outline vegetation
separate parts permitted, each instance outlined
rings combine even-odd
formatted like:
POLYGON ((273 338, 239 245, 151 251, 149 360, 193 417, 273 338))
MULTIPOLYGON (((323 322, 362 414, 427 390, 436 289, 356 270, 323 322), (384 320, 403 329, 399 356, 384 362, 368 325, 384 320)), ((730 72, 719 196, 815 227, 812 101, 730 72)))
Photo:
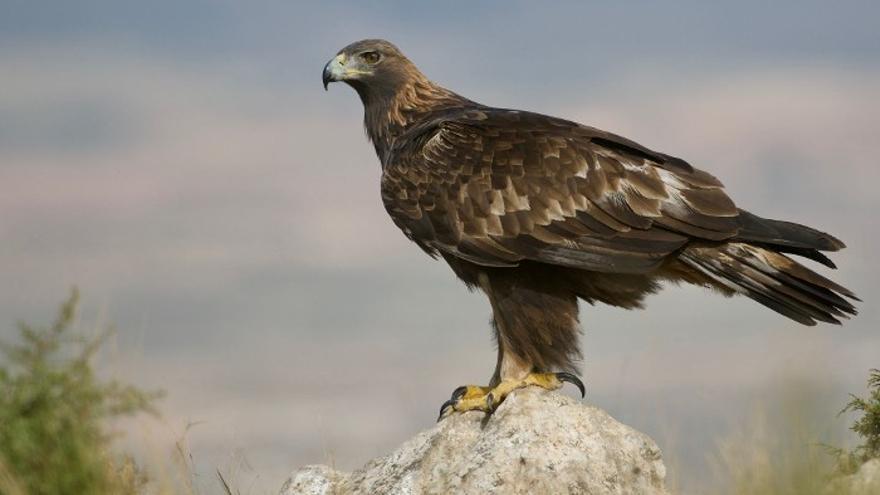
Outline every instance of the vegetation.
MULTIPOLYGON (((79 293, 73 291, 51 326, 39 327, 19 323, 19 343, 0 343, 0 433, 0 495, 109 494, 182 493, 190 495, 201 493, 184 435, 176 444, 175 467, 161 479, 151 481, 130 457, 112 451, 113 433, 106 428, 111 419, 140 413, 157 414, 154 405, 162 393, 146 391, 116 381, 99 379, 93 368, 95 355, 111 333, 110 328, 91 339, 72 333, 79 293)), ((854 473, 867 460, 880 457, 880 370, 873 369, 868 380, 868 396, 853 396, 841 412, 859 414, 851 428, 861 442, 851 450, 825 447, 833 455, 827 456, 816 442, 819 425, 828 424, 828 413, 813 419, 816 408, 805 388, 791 387, 785 391, 791 396, 780 401, 783 408, 776 422, 759 415, 752 426, 720 445, 717 463, 730 494, 847 495, 847 484, 833 482, 834 477, 854 473)), ((239 493, 218 470, 215 489, 231 495, 239 493)))
POLYGON ((18 325, 21 344, 0 344, 0 351, 7 362, 0 367, 0 495, 29 494, 139 494, 147 479, 130 457, 112 455, 110 448, 112 434, 105 429, 106 420, 142 412, 155 413, 153 403, 161 394, 157 392, 148 392, 114 381, 101 381, 96 376, 91 364, 97 350, 111 333, 109 329, 92 339, 71 334, 79 294, 75 290, 62 307, 56 320, 50 327, 36 327, 23 323, 18 325))
POLYGON ((868 380, 869 395, 865 397, 851 395, 851 400, 838 415, 850 412, 860 413, 851 428, 860 443, 852 450, 830 447, 818 441, 829 434, 830 424, 826 408, 817 403, 816 397, 823 395, 807 384, 793 385, 783 390, 784 396, 775 398, 781 409, 774 414, 757 414, 748 428, 738 432, 720 443, 716 462, 718 486, 727 486, 726 493, 741 495, 849 495, 854 492, 844 476, 855 474, 866 461, 880 457, 880 371, 873 369, 868 380))
POLYGON ((781 389, 779 395, 772 398, 773 402, 760 407, 743 428, 721 441, 716 461, 717 477, 714 486, 726 488, 722 493, 741 495, 813 495, 825 494, 832 465, 831 458, 825 454, 816 440, 823 435, 824 411, 815 398, 821 394, 812 384, 794 382, 781 389))
POLYGON ((851 394, 849 403, 840 411, 839 415, 849 412, 856 412, 861 413, 861 417, 849 428, 861 439, 862 443, 850 451, 837 448, 828 449, 836 457, 839 471, 844 474, 851 474, 857 471, 860 466, 871 459, 880 458, 880 370, 872 368, 868 381, 868 391, 869 395, 865 398, 851 394))

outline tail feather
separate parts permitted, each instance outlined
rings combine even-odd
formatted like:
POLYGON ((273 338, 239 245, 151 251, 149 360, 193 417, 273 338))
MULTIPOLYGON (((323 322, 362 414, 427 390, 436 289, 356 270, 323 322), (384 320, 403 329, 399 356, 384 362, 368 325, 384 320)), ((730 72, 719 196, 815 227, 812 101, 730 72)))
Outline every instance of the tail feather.
POLYGON ((831 235, 806 226, 791 222, 762 218, 744 210, 739 210, 740 231, 733 241, 743 241, 758 246, 769 248, 770 250, 797 255, 811 259, 831 268, 836 268, 833 262, 820 251, 838 251, 846 246, 842 241, 831 235))
POLYGON ((799 256, 810 259, 832 269, 836 269, 837 267, 835 263, 825 255, 817 249, 775 245, 771 244, 756 242, 752 242, 753 245, 766 248, 770 250, 775 250, 780 252, 799 256))
POLYGON ((846 247, 842 241, 831 235, 803 225, 791 222, 763 218, 744 210, 739 210, 738 219, 740 223, 740 231, 736 239, 748 241, 764 243, 776 246, 785 246, 818 250, 823 251, 837 251, 846 247))
POLYGON ((803 266, 781 253, 762 246, 736 242, 732 242, 716 246, 696 246, 686 248, 679 257, 682 262, 701 273, 710 281, 727 290, 742 294, 779 313, 805 325, 815 325, 817 321, 839 324, 841 319, 857 314, 856 308, 842 296, 858 301, 853 292, 803 266))

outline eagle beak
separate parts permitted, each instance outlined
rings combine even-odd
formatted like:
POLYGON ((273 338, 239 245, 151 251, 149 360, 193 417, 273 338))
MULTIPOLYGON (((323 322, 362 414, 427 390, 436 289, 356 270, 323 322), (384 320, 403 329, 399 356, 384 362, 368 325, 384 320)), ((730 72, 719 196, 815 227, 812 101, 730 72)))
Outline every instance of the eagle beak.
POLYGON ((325 91, 326 91, 330 82, 334 82, 342 80, 345 72, 344 64, 345 62, 345 54, 339 54, 325 65, 322 75, 322 80, 325 91))

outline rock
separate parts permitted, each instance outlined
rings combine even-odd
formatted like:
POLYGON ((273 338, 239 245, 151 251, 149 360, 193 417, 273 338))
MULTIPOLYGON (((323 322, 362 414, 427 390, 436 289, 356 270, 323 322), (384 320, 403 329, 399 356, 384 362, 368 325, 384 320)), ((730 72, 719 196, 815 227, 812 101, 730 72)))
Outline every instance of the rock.
POLYGON ((864 463, 855 474, 833 480, 826 491, 830 494, 833 493, 844 493, 852 495, 875 495, 880 494, 880 458, 870 460, 864 463))
POLYGON ((302 468, 295 472, 282 488, 282 495, 292 494, 315 495, 335 495, 339 492, 335 487, 341 482, 344 477, 340 473, 325 465, 311 465, 302 468))
POLYGON ((295 472, 282 488, 281 495, 308 494, 313 495, 348 494, 393 495, 466 493, 483 494, 579 493, 590 494, 667 494, 664 487, 665 469, 659 448, 649 437, 615 420, 604 411, 563 395, 534 388, 527 388, 512 393, 490 418, 479 412, 450 415, 436 426, 415 436, 389 455, 375 459, 353 473, 342 473, 325 466, 307 466, 295 472))

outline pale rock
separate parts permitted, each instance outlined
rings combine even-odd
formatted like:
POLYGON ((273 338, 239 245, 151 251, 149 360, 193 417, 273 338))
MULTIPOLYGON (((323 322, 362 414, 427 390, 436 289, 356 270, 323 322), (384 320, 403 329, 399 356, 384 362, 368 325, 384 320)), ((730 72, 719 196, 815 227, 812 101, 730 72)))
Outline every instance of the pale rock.
POLYGON ((535 493, 572 494, 667 494, 664 485, 665 469, 659 448, 648 436, 618 422, 605 412, 564 395, 535 388, 527 388, 512 393, 490 417, 478 412, 450 415, 434 427, 415 436, 389 455, 375 459, 353 473, 342 473, 325 466, 308 466, 295 471, 282 489, 281 494, 335 495, 340 494, 398 495, 488 494, 531 494, 535 493))

